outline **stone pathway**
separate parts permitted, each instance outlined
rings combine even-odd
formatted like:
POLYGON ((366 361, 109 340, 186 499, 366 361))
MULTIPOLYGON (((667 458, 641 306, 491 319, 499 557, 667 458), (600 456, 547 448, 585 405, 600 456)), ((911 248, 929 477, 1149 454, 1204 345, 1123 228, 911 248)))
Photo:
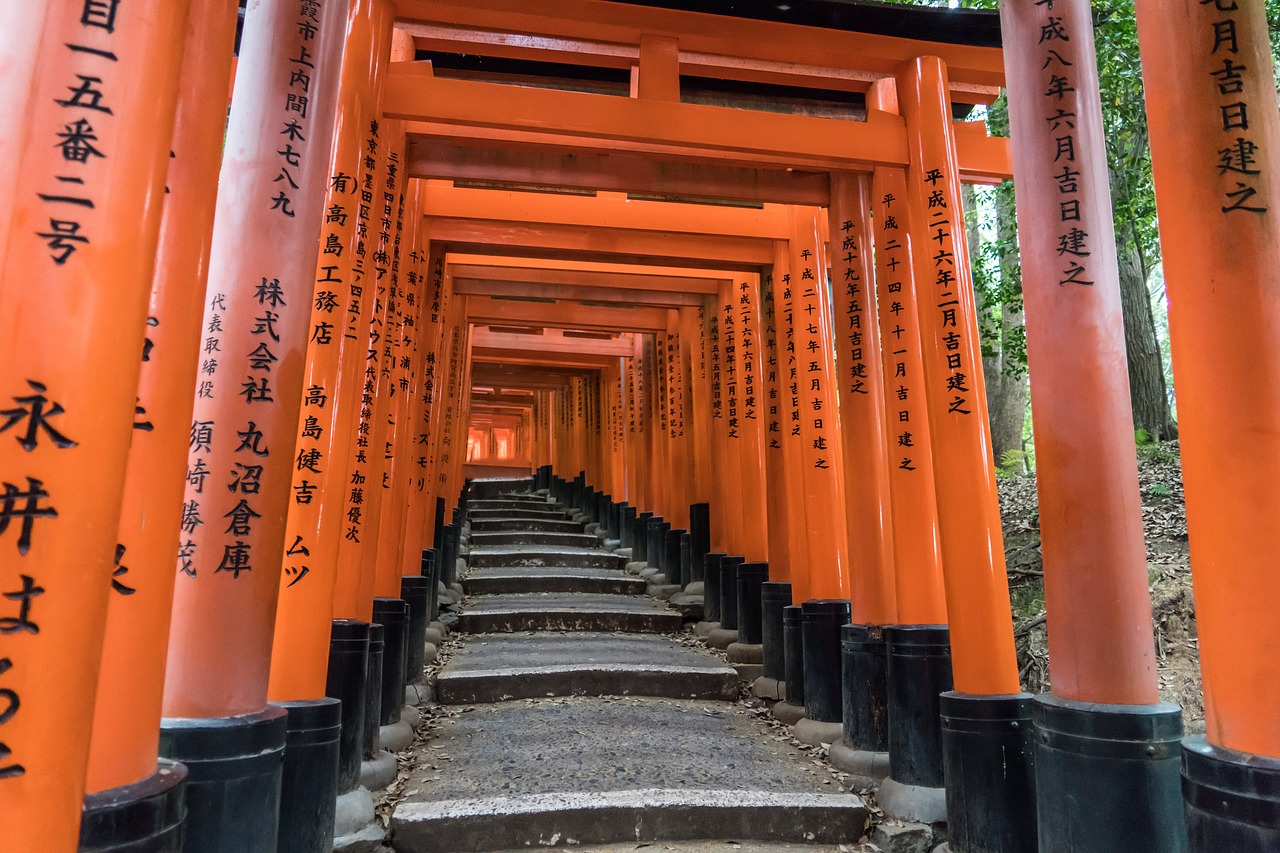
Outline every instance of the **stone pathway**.
POLYGON ((843 792, 830 775, 815 773, 738 701, 738 675, 719 658, 675 638, 684 625, 679 611, 644 594, 645 584, 622 570, 625 560, 607 550, 562 508, 536 495, 502 495, 469 503, 470 537, 456 645, 436 681, 436 699, 446 707, 414 748, 413 767, 391 819, 391 843, 398 853, 481 851, 606 844, 601 849, 824 851, 853 848, 867 823, 868 810, 857 796, 843 792))

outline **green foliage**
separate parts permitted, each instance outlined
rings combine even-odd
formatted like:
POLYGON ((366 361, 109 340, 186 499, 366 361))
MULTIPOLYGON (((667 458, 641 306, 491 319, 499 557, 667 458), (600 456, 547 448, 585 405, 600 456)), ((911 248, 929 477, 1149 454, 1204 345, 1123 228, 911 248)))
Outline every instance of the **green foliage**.
POLYGON ((1150 487, 1150 492, 1154 495, 1164 497, 1168 497, 1173 495, 1173 491, 1172 487, 1164 483, 1156 483, 1150 487))
POLYGON ((1028 470, 1028 463, 1027 454, 1024 450, 1013 449, 1005 451, 1001 456, 1000 461, 996 468, 997 477, 1004 478, 1010 478, 1024 475, 1028 470))

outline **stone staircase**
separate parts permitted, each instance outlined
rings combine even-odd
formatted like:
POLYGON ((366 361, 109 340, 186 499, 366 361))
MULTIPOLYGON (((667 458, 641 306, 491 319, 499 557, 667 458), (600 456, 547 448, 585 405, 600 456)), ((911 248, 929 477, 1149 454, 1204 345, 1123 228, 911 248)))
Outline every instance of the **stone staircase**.
POLYGON ((858 796, 842 793, 798 763, 784 744, 738 703, 739 673, 683 635, 681 612, 645 594, 646 582, 623 571, 626 559, 609 551, 562 507, 540 495, 507 493, 469 501, 464 602, 456 626, 461 641, 436 679, 436 700, 461 712, 442 717, 417 752, 405 796, 391 816, 391 842, 398 853, 485 851, 594 844, 732 840, 806 845, 856 842, 867 823, 868 811, 858 796))

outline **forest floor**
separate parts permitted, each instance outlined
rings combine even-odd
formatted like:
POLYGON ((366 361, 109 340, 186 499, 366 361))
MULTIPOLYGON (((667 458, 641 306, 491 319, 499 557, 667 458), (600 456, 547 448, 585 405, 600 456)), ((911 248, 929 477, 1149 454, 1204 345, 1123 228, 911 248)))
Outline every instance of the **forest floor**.
MULTIPOLYGON (((1182 707, 1187 734, 1205 730, 1196 625, 1192 593, 1185 509, 1178 442, 1174 442, 1139 447, 1139 472, 1148 572, 1152 600, 1161 697, 1182 707)), ((1001 477, 999 490, 1021 681, 1024 689, 1033 694, 1049 690, 1049 677, 1038 503, 1034 476, 1001 477)))

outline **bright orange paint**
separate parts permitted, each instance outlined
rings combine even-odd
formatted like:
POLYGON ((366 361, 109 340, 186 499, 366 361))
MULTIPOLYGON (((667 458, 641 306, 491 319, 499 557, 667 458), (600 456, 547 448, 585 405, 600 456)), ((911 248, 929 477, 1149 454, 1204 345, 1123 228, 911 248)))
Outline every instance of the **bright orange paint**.
POLYGON ((324 696, 327 677, 329 642, 337 582, 339 541, 346 528, 341 497, 346 484, 345 464, 353 436, 348 426, 358 398, 357 371, 364 353, 347 333, 354 316, 369 309, 369 299, 358 282, 357 265, 364 265, 357 255, 358 197, 366 173, 363 163, 366 138, 375 107, 378 70, 390 36, 390 22, 381 3, 359 0, 351 5, 339 87, 339 106, 321 234, 321 248, 315 265, 303 386, 305 391, 293 449, 294 461, 287 514, 268 695, 272 701, 305 701, 324 696))
POLYGON ((849 598, 850 589, 843 467, 832 327, 831 303, 824 279, 828 266, 824 242, 819 231, 818 210, 809 208, 792 208, 793 235, 788 249, 789 271, 781 283, 785 302, 791 305, 795 376, 788 371, 787 382, 798 401, 800 442, 798 446, 805 505, 805 546, 808 557, 808 595, 814 598, 849 598))
POLYGON ((20 150, 6 150, 11 165, 5 246, 0 254, 0 435, 0 509, 9 508, 0 536, 0 617, 6 619, 0 668, 0 809, 5 845, 15 850, 71 851, 76 845, 90 734, 82 704, 67 700, 68 684, 83 692, 95 690, 112 576, 127 456, 134 420, 137 383, 176 100, 187 3, 146 0, 118 9, 110 32, 104 19, 83 25, 80 5, 53 4, 43 31, 7 33, 5 38, 40 38, 33 52, 6 43, 0 63, 35 60, 26 109, 5 119, 30 131, 20 150), (70 46, 117 53, 116 60, 70 46))
POLYGON ((972 278, 966 242, 945 69, 936 57, 923 57, 900 70, 897 79, 899 103, 907 123, 911 154, 906 196, 915 237, 912 250, 919 281, 918 305, 924 365, 924 383, 934 451, 935 479, 950 629, 954 683, 958 691, 977 695, 1017 693, 1019 689, 1002 536, 981 363, 972 278))
POLYGON ((96 792, 137 782, 155 772, 167 648, 193 398, 200 352, 204 300, 225 115, 224 85, 229 81, 237 6, 229 0, 196 0, 186 23, 186 42, 166 185, 169 192, 162 214, 137 398, 152 429, 133 431, 119 531, 118 578, 113 581, 102 648, 102 667, 94 709, 87 791, 96 792))
POLYGON ((883 625, 898 622, 893 559, 886 422, 884 416, 881 347, 876 311, 872 257, 874 241, 870 207, 870 180, 866 175, 833 174, 829 224, 838 390, 845 490, 846 530, 848 535, 851 585, 852 623, 883 625))
POLYGON ((1280 689, 1278 677, 1280 585, 1273 559, 1278 500, 1273 474, 1280 466, 1280 403, 1275 378, 1280 358, 1280 303, 1273 286, 1280 255, 1276 220, 1280 199, 1273 153, 1280 144, 1280 124, 1263 3, 1165 5, 1139 0, 1137 6, 1156 192, 1170 307, 1170 327, 1208 737, 1216 745, 1269 757, 1280 757, 1280 732, 1274 724, 1280 689), (1213 54, 1215 22, 1232 21, 1240 90, 1220 91, 1209 72, 1222 69, 1228 46, 1213 54), (1260 147, 1256 175, 1221 169, 1222 153, 1243 137, 1260 147), (1230 104, 1247 104, 1248 133, 1222 127, 1230 104), (1229 210, 1237 204, 1266 211, 1229 210))
POLYGON ((1005 6, 1002 13, 1010 75, 1010 116, 1017 169, 1018 220, 1034 429, 1052 693, 1081 703, 1150 704, 1159 700, 1141 501, 1139 491, 1115 239, 1090 6, 1080 0, 1062 0, 1051 13, 1041 6, 1005 6), (1063 167, 1054 153, 1064 135, 1073 141, 1072 180, 1065 188, 1057 178, 1063 167), (1044 93, 1043 81, 1056 74, 1070 78, 1072 85, 1062 98, 1044 93), (1061 27, 1068 38, 1041 44, 1043 28, 1061 27), (1073 115, 1070 128, 1045 120, 1059 108, 1073 115), (1078 211, 1063 216, 1063 202, 1079 202, 1078 211))
POLYGON ((211 433, 192 443, 188 467, 208 469, 208 482, 189 477, 180 556, 182 571, 176 585, 164 711, 170 717, 215 717, 253 713, 265 707, 281 556, 286 546, 284 524, 293 468, 294 431, 301 406, 313 280, 327 179, 346 12, 345 4, 327 3, 321 8, 315 39, 305 43, 293 4, 278 2, 251 6, 244 29, 235 99, 231 109, 221 172, 205 313, 206 348, 219 364, 204 387, 197 386, 193 422, 211 433), (307 117, 287 107, 303 95, 299 83, 290 84, 296 58, 304 47, 315 57, 315 71, 307 92, 307 117), (286 125, 293 150, 279 145, 286 125), (276 179, 287 169, 292 182, 276 179))

